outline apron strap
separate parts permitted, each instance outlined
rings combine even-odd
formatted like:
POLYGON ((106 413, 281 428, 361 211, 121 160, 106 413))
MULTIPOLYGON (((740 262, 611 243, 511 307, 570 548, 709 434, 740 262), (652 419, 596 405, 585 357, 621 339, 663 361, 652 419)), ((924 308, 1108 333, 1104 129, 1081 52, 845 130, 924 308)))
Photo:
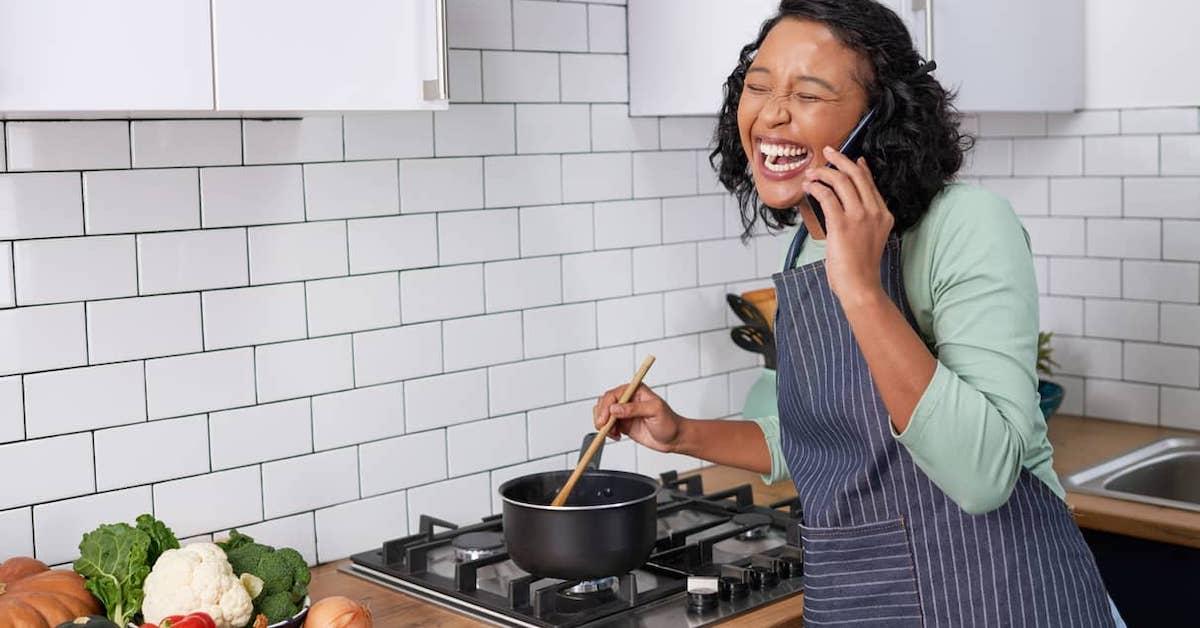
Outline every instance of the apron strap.
POLYGON ((794 268, 804 241, 808 235, 808 231, 802 220, 798 226, 797 231, 789 247, 783 270, 785 272, 794 268))

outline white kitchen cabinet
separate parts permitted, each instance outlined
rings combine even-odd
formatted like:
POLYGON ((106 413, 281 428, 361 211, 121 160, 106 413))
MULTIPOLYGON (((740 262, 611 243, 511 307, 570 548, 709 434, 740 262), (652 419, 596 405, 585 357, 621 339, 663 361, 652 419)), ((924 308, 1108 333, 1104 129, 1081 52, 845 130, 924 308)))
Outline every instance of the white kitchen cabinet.
POLYGON ((305 111, 344 110, 444 109, 447 105, 444 94, 437 94, 439 83, 445 86, 444 46, 437 0, 212 0, 213 15, 216 103, 217 110, 258 111, 301 110, 305 111))
POLYGON ((67 112, 149 110, 212 110, 213 104, 209 0, 0 0, 0 112, 67 112))
MULTIPOLYGON (((1084 25, 1083 0, 1005 0, 1001 2, 974 0, 934 0, 933 57, 939 65, 934 75, 948 87, 959 89, 956 105, 963 111, 1066 111, 1083 107, 1084 25)), ((631 115, 714 115, 720 110, 723 82, 736 63, 739 50, 756 36, 759 26, 778 6, 777 0, 628 0, 630 105, 631 115)), ((922 55, 926 49, 924 0, 882 0, 905 20, 922 55)))

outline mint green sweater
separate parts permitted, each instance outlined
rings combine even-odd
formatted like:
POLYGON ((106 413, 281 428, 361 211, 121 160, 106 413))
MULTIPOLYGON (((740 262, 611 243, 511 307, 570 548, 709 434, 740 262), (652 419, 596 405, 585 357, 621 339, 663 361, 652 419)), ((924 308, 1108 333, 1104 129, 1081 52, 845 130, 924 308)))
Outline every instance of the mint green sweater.
MULTIPOLYGON (((1005 504, 1022 468, 1027 469, 1061 497, 1066 495, 1052 467, 1052 450, 1040 410, 1035 369, 1038 326, 1037 287, 1028 236, 1007 201, 979 187, 954 183, 936 198, 920 223, 902 235, 902 274, 910 306, 916 318, 919 333, 937 360, 935 373, 903 434, 893 434, 936 485, 968 513, 983 513, 1005 504)), ((752 391, 744 414, 761 426, 772 457, 772 473, 763 479, 769 483, 788 476, 780 445, 780 431, 773 372, 768 371, 752 391)), ((825 241, 807 238, 797 261, 798 266, 825 258, 825 241)))

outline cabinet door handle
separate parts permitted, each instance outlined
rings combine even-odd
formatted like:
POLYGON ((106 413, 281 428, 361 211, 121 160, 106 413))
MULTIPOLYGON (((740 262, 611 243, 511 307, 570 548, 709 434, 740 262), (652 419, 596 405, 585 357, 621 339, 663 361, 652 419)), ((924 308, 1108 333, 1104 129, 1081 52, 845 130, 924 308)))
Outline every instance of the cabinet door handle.
POLYGON ((425 80, 422 86, 425 100, 448 100, 448 46, 446 22, 446 0, 434 0, 435 8, 437 59, 437 78, 432 80, 425 80))

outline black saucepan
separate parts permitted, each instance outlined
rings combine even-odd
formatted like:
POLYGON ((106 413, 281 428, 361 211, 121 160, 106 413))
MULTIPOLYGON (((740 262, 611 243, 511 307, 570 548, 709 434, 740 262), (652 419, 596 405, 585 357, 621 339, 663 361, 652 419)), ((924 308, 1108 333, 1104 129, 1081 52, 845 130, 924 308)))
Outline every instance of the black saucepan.
MULTIPOLYGON (((503 504, 503 528, 509 557, 522 569, 538 577, 572 580, 584 580, 625 574, 645 562, 653 548, 657 536, 656 517, 659 484, 649 477, 622 471, 594 469, 598 454, 572 491, 565 506, 556 508, 548 506, 571 474, 570 470, 544 472, 515 478, 502 484, 499 489, 503 504)), ((585 448, 591 439, 585 439, 585 448)))

